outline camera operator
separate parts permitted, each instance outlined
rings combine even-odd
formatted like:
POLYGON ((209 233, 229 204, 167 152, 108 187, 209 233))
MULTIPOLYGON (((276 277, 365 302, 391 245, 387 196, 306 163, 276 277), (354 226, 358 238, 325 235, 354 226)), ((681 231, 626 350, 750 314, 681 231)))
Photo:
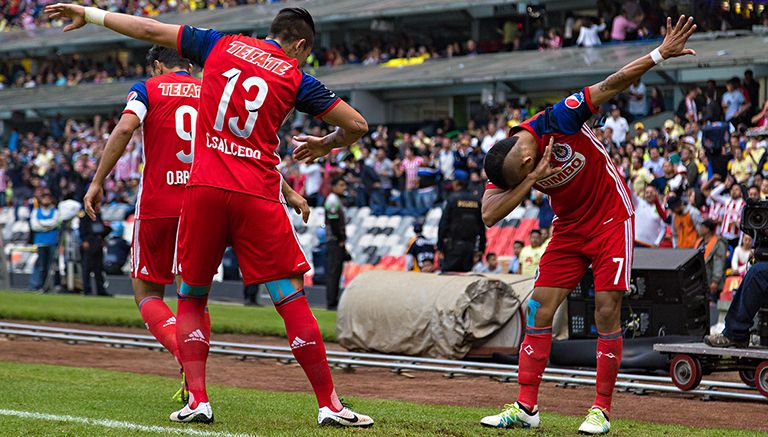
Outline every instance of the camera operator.
POLYGON ((743 213, 741 226, 745 234, 750 234, 755 242, 754 247, 754 258, 755 262, 747 271, 738 289, 734 292, 733 299, 725 319, 725 327, 722 333, 713 335, 705 336, 704 343, 714 347, 747 347, 749 343, 749 331, 753 324, 754 319, 761 307, 768 307, 768 200, 759 202, 749 202, 743 213))

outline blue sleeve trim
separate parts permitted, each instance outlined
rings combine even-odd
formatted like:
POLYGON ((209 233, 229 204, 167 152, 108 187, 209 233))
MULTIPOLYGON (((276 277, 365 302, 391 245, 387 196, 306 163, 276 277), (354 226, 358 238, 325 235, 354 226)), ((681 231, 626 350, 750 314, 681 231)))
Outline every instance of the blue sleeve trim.
POLYGON ((302 72, 302 78, 297 91, 295 108, 300 111, 316 117, 323 114, 335 104, 339 99, 337 95, 314 77, 302 72))
POLYGON ((179 51, 182 56, 191 60, 199 66, 204 66, 206 60, 211 51, 220 38, 224 36, 221 32, 215 30, 200 28, 189 26, 183 26, 179 39, 179 51))
POLYGON ((148 111, 150 107, 148 96, 145 80, 134 84, 131 88, 129 92, 126 100, 128 101, 137 100, 144 104, 148 111))

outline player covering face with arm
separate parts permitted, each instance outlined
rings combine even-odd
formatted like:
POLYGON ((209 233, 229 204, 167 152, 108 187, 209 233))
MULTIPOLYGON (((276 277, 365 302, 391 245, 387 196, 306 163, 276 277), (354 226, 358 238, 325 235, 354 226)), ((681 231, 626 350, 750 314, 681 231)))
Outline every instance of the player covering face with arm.
POLYGON ((295 138, 295 156, 300 160, 312 160, 325 155, 334 147, 346 146, 358 140, 368 129, 365 119, 319 82, 300 70, 311 50, 315 32, 312 16, 302 8, 287 8, 280 11, 272 22, 269 38, 264 40, 240 35, 226 35, 216 30, 166 24, 148 19, 106 12, 92 8, 58 4, 47 8, 53 18, 66 17, 73 21, 64 31, 80 28, 87 22, 99 24, 126 35, 176 49, 184 56, 204 67, 195 134, 194 162, 184 194, 184 202, 179 225, 179 269, 181 276, 176 336, 190 391, 189 403, 170 417, 173 422, 213 422, 213 415, 205 387, 205 367, 209 346, 209 334, 203 330, 203 316, 211 281, 229 241, 239 260, 244 283, 264 283, 278 312, 284 320, 292 352, 312 384, 319 406, 318 423, 362 427, 372 426, 372 419, 343 407, 336 395, 317 322, 309 308, 303 289, 303 276, 310 268, 281 202, 286 200, 279 190, 286 185, 276 167, 279 163, 277 130, 294 107, 338 127, 325 137, 300 136, 295 138))
POLYGON ((597 354, 596 397, 579 431, 590 434, 605 434, 610 430, 609 413, 623 346, 620 322, 621 298, 629 287, 633 253, 634 231, 634 211, 629 190, 607 152, 586 123, 596 111, 596 107, 610 100, 664 59, 695 54, 693 50, 685 48, 685 44, 696 28, 692 20, 681 16, 675 25, 668 19, 666 37, 660 46, 649 54, 633 61, 601 82, 587 87, 537 114, 514 129, 512 136, 495 144, 486 156, 484 168, 489 180, 483 199, 482 212, 484 224, 491 226, 505 217, 525 199, 532 188, 547 193, 556 216, 552 238, 539 263, 532 297, 529 301, 526 334, 520 350, 519 377, 520 391, 516 402, 510 405, 500 414, 483 418, 481 424, 492 427, 538 427, 540 422, 537 407, 538 388, 549 357, 552 338, 552 323, 555 312, 591 265, 594 278, 595 302, 595 327, 598 333, 597 354))

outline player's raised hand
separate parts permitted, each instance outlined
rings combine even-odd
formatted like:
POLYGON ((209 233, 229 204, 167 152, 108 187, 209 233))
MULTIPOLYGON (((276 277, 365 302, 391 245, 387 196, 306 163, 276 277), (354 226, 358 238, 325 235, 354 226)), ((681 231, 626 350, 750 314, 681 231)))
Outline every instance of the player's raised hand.
POLYGON ((92 182, 84 198, 84 208, 86 213, 92 220, 96 220, 96 214, 99 212, 103 197, 103 189, 101 185, 92 182))
POLYGON ((666 26, 666 35, 662 43, 659 47, 659 51, 663 58, 665 59, 687 55, 697 55, 693 49, 689 49, 685 47, 686 42, 695 31, 697 27, 692 16, 686 19, 685 15, 681 15, 673 28, 672 23, 672 18, 668 16, 666 26))
POLYGON ((332 150, 333 145, 328 143, 323 137, 319 137, 306 135, 300 135, 292 137, 292 143, 294 147, 293 155, 295 159, 301 162, 311 163, 315 160, 328 154, 332 150))
POLYGON ((75 30, 86 25, 85 16, 85 8, 79 5, 59 3, 46 6, 44 12, 48 15, 50 20, 56 20, 66 18, 70 19, 72 22, 63 29, 64 32, 75 30))
POLYGON ((562 168, 558 167, 552 167, 550 160, 554 143, 554 136, 550 138, 549 143, 535 168, 528 176, 535 181, 549 177, 560 172, 562 168))

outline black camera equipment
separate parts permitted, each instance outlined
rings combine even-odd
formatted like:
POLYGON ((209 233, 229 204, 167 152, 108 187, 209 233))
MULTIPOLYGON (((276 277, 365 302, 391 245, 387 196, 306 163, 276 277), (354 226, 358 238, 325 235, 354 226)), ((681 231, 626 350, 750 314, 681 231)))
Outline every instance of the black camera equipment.
POLYGON ((742 212, 741 225, 741 230, 753 238, 754 256, 756 262, 768 261, 768 200, 764 200, 756 201, 748 198, 747 203, 742 212))

